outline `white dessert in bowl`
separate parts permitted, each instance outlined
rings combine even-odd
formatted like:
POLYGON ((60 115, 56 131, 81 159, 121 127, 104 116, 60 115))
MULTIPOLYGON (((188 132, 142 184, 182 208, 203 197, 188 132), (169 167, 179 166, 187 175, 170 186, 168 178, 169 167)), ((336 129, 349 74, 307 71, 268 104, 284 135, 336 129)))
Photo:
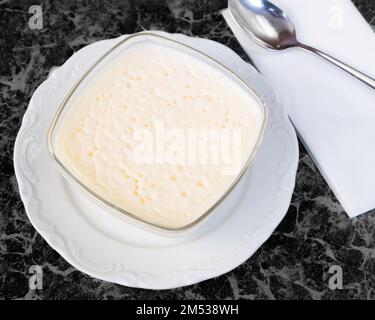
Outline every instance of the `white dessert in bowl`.
POLYGON ((163 37, 142 33, 127 38, 101 59, 75 87, 65 100, 51 127, 49 137, 50 152, 63 172, 101 202, 121 213, 153 226, 168 230, 182 230, 194 225, 218 206, 241 178, 249 164, 262 137, 266 122, 267 114, 264 104, 257 94, 231 72, 208 57, 190 48, 163 37))

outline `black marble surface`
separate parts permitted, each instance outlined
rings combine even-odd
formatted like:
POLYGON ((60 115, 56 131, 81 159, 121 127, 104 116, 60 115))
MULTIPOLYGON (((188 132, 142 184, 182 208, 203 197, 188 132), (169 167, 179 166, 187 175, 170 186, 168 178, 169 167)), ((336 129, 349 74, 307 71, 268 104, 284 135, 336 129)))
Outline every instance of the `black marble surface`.
MULTIPOLYGON (((230 47, 248 61, 219 12, 226 6, 226 0, 104 1, 87 0, 53 1, 14 1, 0 0, 0 211, 0 298, 11 299, 135 299, 140 298, 173 299, 221 299, 375 299, 375 211, 351 220, 346 216, 302 146, 295 192, 288 214, 272 236, 253 257, 233 271, 220 277, 193 286, 167 291, 153 291, 134 289, 108 283, 86 276, 69 265, 38 235, 27 218, 18 191, 12 160, 15 137, 31 96, 40 83, 44 81, 52 67, 60 65, 78 49, 95 41, 148 29, 156 29, 213 39, 230 47), (32 31, 28 26, 29 6, 33 4, 40 4, 44 11, 44 29, 32 31), (44 290, 31 291, 28 285, 29 267, 36 264, 42 266, 44 273, 44 290), (344 290, 332 290, 328 288, 329 268, 333 264, 341 266, 343 270, 344 290)), ((375 0, 354 0, 356 5, 370 23, 375 24, 375 0)))

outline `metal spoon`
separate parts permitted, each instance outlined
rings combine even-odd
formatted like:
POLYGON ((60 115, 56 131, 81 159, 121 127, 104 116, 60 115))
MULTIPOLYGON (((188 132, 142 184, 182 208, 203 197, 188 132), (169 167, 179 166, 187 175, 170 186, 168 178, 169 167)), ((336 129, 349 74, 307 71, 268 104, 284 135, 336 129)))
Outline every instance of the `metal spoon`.
POLYGON ((369 86, 375 90, 375 80, 352 67, 321 51, 307 45, 303 44, 298 41, 294 24, 282 10, 267 0, 228 0, 228 7, 230 12, 237 24, 261 46, 275 50, 282 50, 294 47, 301 48, 320 57, 325 59, 369 86))

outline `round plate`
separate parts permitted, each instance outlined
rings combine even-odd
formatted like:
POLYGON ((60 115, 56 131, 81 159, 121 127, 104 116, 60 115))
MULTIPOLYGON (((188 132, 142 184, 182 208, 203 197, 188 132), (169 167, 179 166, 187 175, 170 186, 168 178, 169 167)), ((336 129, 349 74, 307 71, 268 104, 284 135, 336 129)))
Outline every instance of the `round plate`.
POLYGON ((296 135, 284 109, 279 103, 275 95, 255 69, 228 48, 213 41, 189 37, 177 34, 173 35, 159 32, 163 35, 187 44, 209 55, 225 65, 254 87, 264 97, 269 108, 270 120, 262 144, 253 163, 250 174, 246 179, 245 191, 236 208, 224 216, 204 222, 202 227, 180 236, 170 237, 149 233, 105 212, 88 199, 58 173, 47 152, 47 131, 59 105, 71 87, 94 62, 122 38, 100 41, 78 51, 62 66, 55 70, 48 79, 39 86, 32 97, 16 140, 14 155, 15 170, 22 200, 31 223, 50 245, 74 267, 91 276, 127 286, 154 289, 166 289, 189 285, 226 273, 247 260, 269 237, 287 212, 293 191, 298 160, 298 147, 296 135))

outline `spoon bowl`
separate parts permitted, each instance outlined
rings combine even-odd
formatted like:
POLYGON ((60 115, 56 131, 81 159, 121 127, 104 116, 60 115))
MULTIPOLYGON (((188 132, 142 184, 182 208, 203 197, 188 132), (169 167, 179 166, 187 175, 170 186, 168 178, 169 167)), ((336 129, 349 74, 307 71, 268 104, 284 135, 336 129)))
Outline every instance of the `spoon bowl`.
POLYGON ((257 42, 261 45, 274 50, 283 50, 298 45, 295 27, 293 23, 285 13, 279 8, 267 0, 228 0, 228 7, 235 21, 257 42))

